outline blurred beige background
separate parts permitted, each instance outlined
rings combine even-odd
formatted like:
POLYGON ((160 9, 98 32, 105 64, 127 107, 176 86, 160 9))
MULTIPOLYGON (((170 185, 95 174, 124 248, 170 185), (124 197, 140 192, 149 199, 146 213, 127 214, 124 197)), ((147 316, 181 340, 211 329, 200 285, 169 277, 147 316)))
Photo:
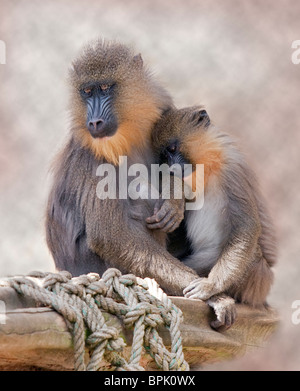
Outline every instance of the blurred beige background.
POLYGON ((282 320, 280 329, 267 348, 238 360, 203 367, 204 369, 285 370, 300 370, 300 326, 292 323, 292 302, 300 298, 300 238, 298 225, 300 218, 300 185, 299 181, 300 163, 300 66, 292 63, 292 42, 300 38, 300 2, 296 0, 218 0, 214 1, 204 0, 122 0, 68 1, 0 0, 0 39, 6 43, 6 65, 0 65, 0 171, 1 200, 0 205, 0 276, 26 273, 32 270, 54 270, 52 261, 45 244, 43 225, 44 208, 49 185, 48 169, 52 158, 66 137, 68 126, 68 88, 65 82, 69 64, 85 42, 98 37, 115 38, 134 46, 172 95, 178 107, 204 103, 214 122, 235 136, 253 167, 257 173, 277 227, 279 242, 279 259, 274 287, 270 296, 270 304, 279 309, 282 320))

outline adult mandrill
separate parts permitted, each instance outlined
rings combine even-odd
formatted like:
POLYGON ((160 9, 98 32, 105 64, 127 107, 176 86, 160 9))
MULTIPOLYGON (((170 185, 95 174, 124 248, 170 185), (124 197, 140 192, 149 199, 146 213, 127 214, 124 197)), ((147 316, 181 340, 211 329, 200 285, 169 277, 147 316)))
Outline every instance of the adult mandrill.
MULTIPOLYGON (((126 46, 116 43, 107 43, 99 40, 85 48, 79 58, 74 61, 70 76, 72 90, 71 105, 71 132, 68 142, 54 162, 54 181, 48 202, 46 221, 46 234, 47 242, 58 269, 70 271, 74 276, 90 272, 102 273, 109 267, 115 267, 126 273, 133 273, 139 276, 154 278, 168 294, 179 295, 198 276, 195 272, 168 253, 165 246, 166 234, 163 230, 148 230, 146 220, 153 212, 156 201, 140 199, 102 199, 95 194, 99 178, 96 174, 98 166, 104 163, 111 163, 116 170, 117 188, 119 173, 119 156, 126 156, 128 165, 141 162, 149 168, 154 159, 151 147, 151 129, 164 111, 172 106, 172 101, 167 92, 156 83, 144 66, 140 55, 136 55, 126 46)), ((173 229, 178 225, 182 218, 178 212, 183 201, 167 200, 161 203, 159 212, 155 214, 162 228, 169 220, 173 229)))

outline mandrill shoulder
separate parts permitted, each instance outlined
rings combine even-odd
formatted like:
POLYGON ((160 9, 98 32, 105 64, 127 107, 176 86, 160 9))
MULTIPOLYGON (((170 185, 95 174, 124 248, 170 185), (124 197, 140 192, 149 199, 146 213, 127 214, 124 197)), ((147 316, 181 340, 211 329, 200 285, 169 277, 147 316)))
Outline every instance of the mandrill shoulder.
POLYGON ((52 189, 50 200, 54 199, 56 203, 68 205, 83 204, 82 200, 92 189, 96 187, 97 181, 96 171, 100 162, 96 160, 89 151, 83 147, 71 136, 71 137, 56 157, 54 163, 51 168, 53 172, 53 181, 55 184, 52 189))

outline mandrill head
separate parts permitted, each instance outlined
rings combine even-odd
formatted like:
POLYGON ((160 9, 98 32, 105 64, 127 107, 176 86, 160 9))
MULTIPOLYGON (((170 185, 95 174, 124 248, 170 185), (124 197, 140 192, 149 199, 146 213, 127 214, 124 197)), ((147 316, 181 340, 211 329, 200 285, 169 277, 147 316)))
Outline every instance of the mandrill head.
POLYGON ((157 85, 144 65, 141 55, 135 55, 130 47, 114 42, 106 42, 102 40, 97 40, 84 48, 80 56, 74 61, 70 74, 70 80, 72 88, 71 110, 72 118, 72 130, 75 137, 85 148, 89 148, 97 159, 104 159, 116 165, 121 155, 127 155, 131 153, 132 148, 142 148, 149 143, 150 131, 154 123, 160 116, 163 111, 172 105, 171 99, 164 89, 157 85))
POLYGON ((156 124, 152 133, 152 144, 160 164, 167 164, 175 175, 178 170, 184 177, 184 168, 187 164, 192 165, 193 175, 197 164, 204 164, 204 182, 207 183, 208 179, 213 175, 219 175, 224 164, 225 153, 228 147, 228 143, 227 136, 219 131, 211 124, 210 119, 205 109, 199 106, 180 109, 170 108, 164 114, 156 124))

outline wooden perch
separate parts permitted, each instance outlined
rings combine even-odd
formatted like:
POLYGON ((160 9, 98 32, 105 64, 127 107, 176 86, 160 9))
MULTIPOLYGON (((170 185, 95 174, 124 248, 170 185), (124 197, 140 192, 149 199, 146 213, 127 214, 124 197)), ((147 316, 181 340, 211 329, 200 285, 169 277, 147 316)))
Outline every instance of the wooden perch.
MULTIPOLYGON (((11 287, 0 287, 0 299, 5 303, 6 311, 0 318, 0 370, 73 370, 74 354, 71 335, 63 318, 53 310, 45 307, 34 307, 32 301, 21 297, 11 287)), ((206 304, 200 301, 192 300, 181 297, 171 297, 171 301, 183 311, 184 321, 180 328, 182 337, 185 357, 192 369, 202 363, 214 362, 235 357, 255 348, 262 348, 273 333, 278 323, 277 314, 271 309, 263 311, 253 309, 243 305, 237 305, 237 319, 235 324, 228 330, 222 333, 214 331, 210 326, 210 322, 213 318, 213 314, 206 304)), ((121 321, 117 317, 107 313, 103 313, 108 323, 118 329, 129 347, 125 349, 125 354, 129 352, 132 339, 132 332, 124 328, 121 321)), ((151 358, 144 353, 142 364, 147 371, 157 369, 151 358)), ((166 345, 170 345, 169 334, 163 328, 160 332, 166 345)), ((103 369, 109 369, 107 364, 103 361, 103 369)))

